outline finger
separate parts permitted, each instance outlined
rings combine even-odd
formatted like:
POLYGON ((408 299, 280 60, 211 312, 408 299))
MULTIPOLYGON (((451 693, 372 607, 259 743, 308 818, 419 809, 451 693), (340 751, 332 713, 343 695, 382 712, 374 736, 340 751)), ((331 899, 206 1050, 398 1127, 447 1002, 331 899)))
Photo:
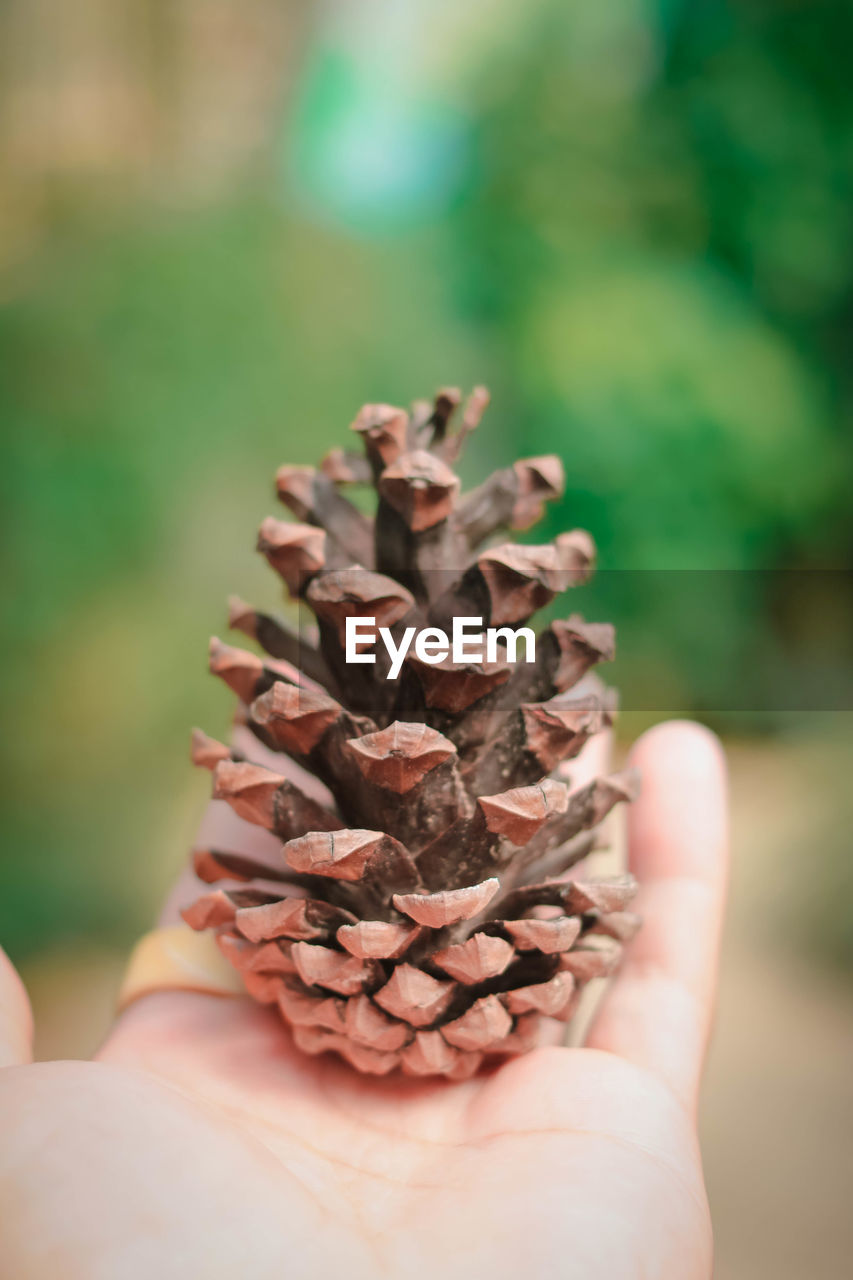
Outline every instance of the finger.
POLYGON ((30 1004, 23 982, 5 952, 0 947, 0 1067, 28 1064, 32 1059, 33 1024, 30 1004))
POLYGON ((652 729, 639 740, 630 759, 642 772, 642 793, 629 812, 629 861, 640 885, 636 906, 644 922, 627 955, 625 965, 606 997, 586 1043, 618 1054, 658 1074, 690 1107, 695 1105, 715 998, 719 941, 727 876, 727 813, 725 761, 718 739, 706 729, 689 722, 671 722, 652 729))

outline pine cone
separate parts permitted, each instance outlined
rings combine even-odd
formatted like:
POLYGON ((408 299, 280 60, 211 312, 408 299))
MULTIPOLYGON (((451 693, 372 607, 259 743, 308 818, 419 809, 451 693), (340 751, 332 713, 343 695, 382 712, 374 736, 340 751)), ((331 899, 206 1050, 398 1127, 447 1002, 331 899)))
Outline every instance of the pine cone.
POLYGON ((588 534, 575 530, 542 547, 493 542, 501 528, 525 529, 540 519, 544 501, 562 493, 562 466, 555 456, 518 461, 464 496, 452 466, 489 400, 481 388, 468 399, 455 434, 448 430, 460 396, 449 389, 409 413, 386 405, 365 405, 351 426, 363 439, 365 456, 334 449, 317 468, 284 466, 277 475, 278 495, 300 523, 264 520, 257 547, 316 619, 315 639, 232 598, 229 622, 263 647, 268 658, 212 641, 211 668, 241 699, 240 717, 262 743, 287 757, 277 773, 195 731, 192 758, 213 772, 213 795, 284 842, 275 866, 233 851, 197 850, 194 869, 205 883, 228 882, 198 899, 183 915, 193 929, 211 929, 253 998, 278 1007, 299 1048, 311 1054, 334 1050, 362 1072, 466 1077, 486 1058, 523 1052, 537 1044, 548 1019, 569 1020, 585 982, 610 973, 639 921, 626 910, 636 889, 630 875, 595 881, 568 880, 565 874, 596 846, 598 826, 616 802, 634 797, 637 778, 624 772, 571 789, 562 765, 612 720, 614 699, 590 668, 613 655, 613 628, 574 616, 548 625, 537 637, 533 662, 498 645, 489 660, 463 662, 410 647, 395 679, 387 646, 369 646, 375 662, 346 662, 347 619, 374 619, 398 646, 410 627, 449 629, 455 617, 481 617, 484 627, 522 627, 534 612, 591 574, 595 550, 588 534), (373 520, 342 494, 346 486, 372 484, 379 495, 373 520))

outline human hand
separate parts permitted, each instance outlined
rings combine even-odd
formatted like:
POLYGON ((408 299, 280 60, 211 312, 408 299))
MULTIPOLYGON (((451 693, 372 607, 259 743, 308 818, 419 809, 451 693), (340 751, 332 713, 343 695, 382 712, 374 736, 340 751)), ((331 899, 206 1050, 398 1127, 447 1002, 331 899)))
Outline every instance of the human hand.
POLYGON ((697 1095, 713 1003, 726 871, 725 778, 721 751, 714 737, 696 725, 670 722, 643 735, 632 754, 643 775, 643 793, 629 812, 629 859, 641 886, 636 906, 645 921, 608 993, 583 1048, 544 1047, 464 1082, 363 1077, 330 1055, 311 1059, 294 1050, 277 1014, 250 1001, 166 991, 141 998, 121 1016, 95 1061, 27 1064, 29 1057, 29 1010, 21 983, 7 961, 0 968, 0 1084, 0 1280, 186 1280, 320 1278, 418 1280, 430 1274, 458 1280, 561 1276, 565 1280, 708 1280, 711 1274, 711 1233, 695 1128, 697 1095))

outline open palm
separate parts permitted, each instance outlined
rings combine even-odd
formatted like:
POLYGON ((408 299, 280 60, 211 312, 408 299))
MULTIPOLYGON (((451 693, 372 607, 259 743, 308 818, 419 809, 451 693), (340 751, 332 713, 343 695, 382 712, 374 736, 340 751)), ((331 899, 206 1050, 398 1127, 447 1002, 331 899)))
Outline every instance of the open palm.
POLYGON ((25 995, 9 965, 0 974, 0 1098, 0 1277, 4 1280, 173 1280, 352 1277, 414 1280, 439 1274, 451 1280, 528 1276, 620 1280, 707 1280, 711 1272, 711 1236, 695 1129, 695 1104, 714 993, 717 945, 725 881, 725 806, 723 764, 714 738, 694 725, 670 723, 648 733, 634 749, 645 787, 630 816, 630 859, 641 884, 638 909, 646 919, 582 1049, 543 1048, 462 1083, 359 1076, 334 1057, 307 1058, 293 1049, 277 1015, 248 1001, 167 991, 144 997, 122 1016, 94 1062, 27 1063, 30 1022, 25 995))

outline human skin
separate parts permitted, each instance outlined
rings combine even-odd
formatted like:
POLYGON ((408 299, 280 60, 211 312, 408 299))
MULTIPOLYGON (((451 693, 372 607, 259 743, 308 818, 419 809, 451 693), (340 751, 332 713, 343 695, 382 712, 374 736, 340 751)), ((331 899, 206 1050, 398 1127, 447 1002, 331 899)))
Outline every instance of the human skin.
POLYGON ((247 1000, 169 991, 142 997, 121 1016, 94 1061, 30 1063, 30 1013, 23 986, 0 952, 0 1279, 5 1280, 216 1280, 248 1275, 254 1280, 385 1280, 505 1280, 710 1280, 712 1239, 696 1132, 697 1094, 712 1013, 726 874, 725 764, 716 738, 697 725, 672 721, 643 735, 632 754, 643 775, 642 795, 629 812, 629 861, 641 885, 636 906, 645 921, 604 1001, 583 1048, 544 1047, 465 1082, 362 1077, 331 1055, 309 1058, 294 1049, 276 1014, 247 1000))

